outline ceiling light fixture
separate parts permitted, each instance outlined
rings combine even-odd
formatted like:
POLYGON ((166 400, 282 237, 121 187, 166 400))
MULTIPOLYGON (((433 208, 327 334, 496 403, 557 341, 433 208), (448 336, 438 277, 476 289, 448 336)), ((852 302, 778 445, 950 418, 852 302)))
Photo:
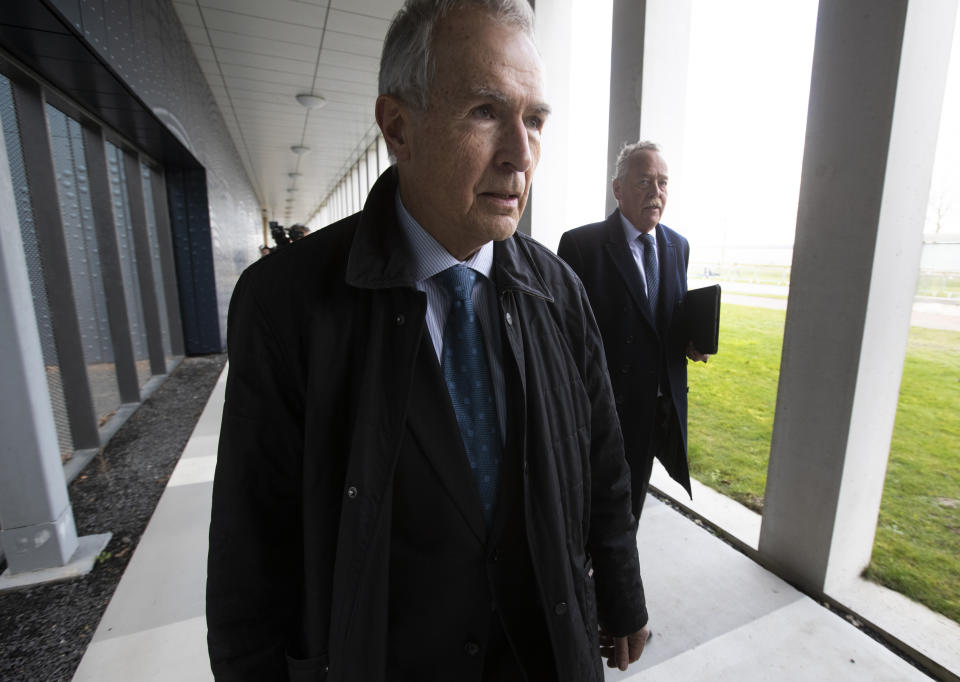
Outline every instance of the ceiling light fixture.
POLYGON ((288 177, 293 178, 301 177, 303 173, 297 172, 290 172, 289 174, 288 172, 288 177))
POLYGON ((296 187, 290 187, 285 190, 290 193, 298 191, 296 187))
POLYGON ((299 155, 305 154, 310 151, 310 147, 302 145, 294 145, 290 147, 290 150, 299 155))
POLYGON ((303 106, 309 109, 313 109, 322 107, 326 104, 326 100, 322 95, 310 93, 301 93, 296 95, 296 100, 303 106))

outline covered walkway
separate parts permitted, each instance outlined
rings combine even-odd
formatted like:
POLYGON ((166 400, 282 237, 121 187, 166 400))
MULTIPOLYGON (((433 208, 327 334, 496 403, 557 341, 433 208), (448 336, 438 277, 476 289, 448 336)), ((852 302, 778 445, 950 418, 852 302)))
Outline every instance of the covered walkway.
MULTIPOLYGON (((763 568, 694 521, 655 498, 649 498, 638 537, 654 634, 642 659, 626 673, 608 671, 607 680, 681 681, 862 680, 871 682, 925 680, 928 676, 840 617, 763 568)), ((73 679, 79 682, 186 681, 211 679, 205 647, 204 593, 208 517, 225 380, 225 373, 215 388, 146 531, 73 679)), ((722 504, 701 487, 696 491, 701 513, 718 512, 722 504)), ((953 640, 960 641, 959 627, 953 640)))
MULTIPOLYGON (((617 679, 722 680, 907 680, 926 675, 776 575, 847 608, 943 679, 960 680, 960 626, 858 579, 872 551, 911 320, 938 140, 944 98, 956 21, 958 0, 820 0, 810 3, 808 32, 810 64, 792 74, 800 93, 789 110, 806 116, 792 128, 778 109, 767 112, 736 104, 736 78, 695 103, 693 56, 703 42, 709 4, 688 0, 612 0, 601 28, 603 68, 587 74, 599 93, 587 97, 579 80, 554 78, 546 94, 557 106, 532 200, 518 228, 550 247, 581 219, 572 199, 584 198, 592 221, 602 216, 600 193, 587 202, 585 187, 605 187, 621 143, 639 138, 655 139, 671 151, 672 225, 687 233, 702 221, 680 219, 685 206, 707 206, 712 234, 752 213, 774 224, 748 180, 761 173, 795 189, 783 201, 794 236, 789 299, 741 297, 787 309, 763 520, 699 487, 686 514, 652 500, 638 536, 656 635, 641 663, 617 679), (772 142, 794 140, 797 157, 781 175, 772 172, 764 154, 729 149, 737 136, 717 119, 703 131, 686 123, 690 108, 732 112, 752 129, 743 137, 780 156, 772 142), (605 130, 606 161, 589 162, 579 146, 587 130, 605 130), (592 115, 580 121, 568 103, 595 103, 592 115), (708 193, 691 191, 696 175, 713 179, 708 193)), ((5 144, 0 144, 0 324, 4 409, 0 411, 0 544, 13 575, 69 568, 79 553, 90 568, 113 525, 97 524, 78 537, 66 486, 78 465, 110 441, 115 423, 141 405, 180 357, 223 352, 230 291, 273 227, 303 223, 315 229, 356 210, 389 160, 372 116, 382 36, 401 0, 277 0, 271 3, 212 0, 35 0, 5 3, 0 19, 0 108, 5 144)), ((203 602, 207 528, 222 386, 217 388, 78 672, 77 679, 206 679, 203 602)), ((572 47, 586 2, 536 2, 538 44, 551 74, 568 74, 584 57, 572 47)), ((753 63, 767 62, 748 46, 767 44, 780 6, 750 31, 722 32, 722 53, 746 51, 753 63)), ((766 79, 743 82, 773 102, 766 79)), ((722 8, 744 26, 756 11, 722 8)), ((920 311, 941 322, 954 309, 920 311)), ((655 483, 669 497, 669 481, 655 483)), ((781 35, 801 32, 789 23, 781 35)))

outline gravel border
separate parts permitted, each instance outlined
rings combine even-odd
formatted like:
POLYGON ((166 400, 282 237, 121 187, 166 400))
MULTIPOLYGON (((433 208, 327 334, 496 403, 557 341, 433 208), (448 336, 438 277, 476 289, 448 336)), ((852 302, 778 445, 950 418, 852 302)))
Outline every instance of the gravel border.
POLYGON ((79 579, 0 594, 0 680, 70 680, 79 664, 108 603, 176 465, 227 359, 225 354, 185 358, 154 393, 144 401, 107 444, 68 487, 79 536, 109 532, 114 534, 91 573, 79 579))

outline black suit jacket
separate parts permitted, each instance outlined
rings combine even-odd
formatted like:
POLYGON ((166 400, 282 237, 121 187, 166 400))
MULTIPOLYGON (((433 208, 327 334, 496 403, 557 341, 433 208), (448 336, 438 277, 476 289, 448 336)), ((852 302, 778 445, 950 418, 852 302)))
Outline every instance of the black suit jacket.
POLYGON ((388 682, 413 682, 480 681, 487 654, 492 620, 498 618, 525 665, 540 680, 555 680, 551 651, 524 529, 519 437, 522 432, 515 373, 506 366, 508 437, 501 459, 499 494, 492 525, 488 527, 432 342, 425 330, 416 361, 407 418, 407 430, 395 465, 390 546, 388 648, 386 678, 388 682))
MULTIPOLYGON (((686 273, 690 247, 684 237, 662 224, 655 227, 660 269, 659 304, 655 320, 650 313, 643 281, 626 240, 619 210, 615 210, 605 221, 587 225, 566 232, 561 239, 557 252, 573 269, 583 282, 600 328, 624 439, 627 458, 631 468, 635 491, 640 489, 638 478, 647 472, 655 454, 671 476, 690 492, 687 458, 687 381, 685 352, 687 344, 680 313, 687 289, 686 273), (672 401, 676 417, 668 426, 668 436, 660 451, 653 453, 649 447, 657 406, 658 387, 672 401)), ((643 501, 634 499, 635 508, 643 501)))

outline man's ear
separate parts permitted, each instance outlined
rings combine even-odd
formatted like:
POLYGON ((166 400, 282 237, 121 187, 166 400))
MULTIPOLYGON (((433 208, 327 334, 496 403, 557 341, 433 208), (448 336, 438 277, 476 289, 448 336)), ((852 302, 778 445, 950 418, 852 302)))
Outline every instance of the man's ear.
POLYGON ((612 182, 612 189, 614 196, 619 203, 621 197, 620 196, 620 183, 618 178, 615 178, 612 182))
POLYGON ((408 138, 408 134, 410 123, 410 113, 407 107, 395 97, 390 95, 381 95, 376 99, 375 112, 376 120, 389 151, 398 161, 408 160, 410 156, 410 148, 408 138))

